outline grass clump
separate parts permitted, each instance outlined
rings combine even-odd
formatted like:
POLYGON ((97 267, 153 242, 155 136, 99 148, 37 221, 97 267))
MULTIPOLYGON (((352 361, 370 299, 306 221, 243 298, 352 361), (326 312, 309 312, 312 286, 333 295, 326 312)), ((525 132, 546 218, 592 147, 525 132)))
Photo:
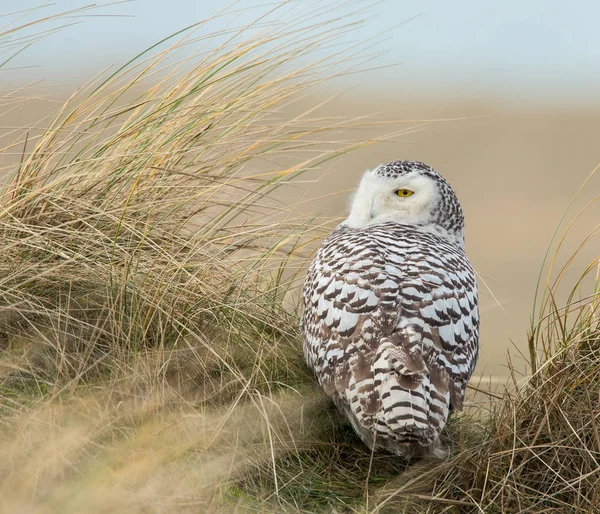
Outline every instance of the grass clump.
MULTIPOLYGON (((336 62, 293 68, 291 63, 309 55, 317 46, 333 41, 353 25, 320 21, 318 13, 291 30, 274 23, 224 30, 212 37, 221 43, 208 48, 177 61, 173 56, 204 39, 191 31, 156 54, 143 54, 109 76, 92 81, 70 98, 39 135, 24 134, 11 148, 21 144, 24 152, 0 201, 0 234, 4 241, 0 272, 0 302, 3 307, 0 332, 5 348, 22 351, 29 365, 37 360, 30 352, 51 356, 56 365, 52 371, 46 361, 28 374, 53 386, 65 381, 72 385, 115 371, 113 366, 141 353, 172 350, 195 352, 195 357, 205 361, 207 375, 223 372, 246 356, 245 368, 259 369, 257 358, 277 361, 296 332, 296 320, 281 307, 286 286, 276 272, 282 259, 294 266, 294 248, 306 240, 304 222, 273 216, 286 210, 271 194, 294 177, 348 150, 343 144, 325 142, 319 135, 342 129, 302 114, 291 120, 282 111, 296 98, 331 74, 336 62)), ((264 366, 264 370, 285 368, 285 375, 296 373, 294 366, 264 366)))
MULTIPOLYGON (((22 149, 0 201, 0 236, 4 243, 0 263, 0 392, 1 414, 0 510, 39 512, 189 512, 230 509, 238 503, 226 490, 231 478, 250 468, 273 464, 278 454, 296 446, 314 423, 302 413, 318 400, 312 392, 312 380, 303 362, 296 317, 285 305, 286 295, 316 233, 307 233, 307 222, 278 200, 273 192, 307 170, 317 168, 362 143, 340 141, 340 131, 370 124, 360 120, 322 120, 310 112, 295 112, 293 103, 322 81, 361 66, 355 47, 316 57, 315 51, 340 39, 360 22, 354 13, 342 18, 330 14, 332 7, 314 9, 306 16, 298 4, 282 3, 247 26, 235 27, 235 10, 225 28, 208 36, 202 33, 212 20, 196 25, 140 55, 115 72, 98 77, 77 91, 42 127, 24 128, 3 150, 22 149), (278 16, 295 20, 293 26, 280 23, 278 16)), ((16 30, 12 27, 0 36, 7 38, 16 30)))

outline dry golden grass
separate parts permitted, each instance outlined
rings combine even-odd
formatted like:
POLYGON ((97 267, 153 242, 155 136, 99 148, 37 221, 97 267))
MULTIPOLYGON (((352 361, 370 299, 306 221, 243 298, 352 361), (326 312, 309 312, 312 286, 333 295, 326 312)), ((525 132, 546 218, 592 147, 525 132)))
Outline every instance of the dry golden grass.
MULTIPOLYGON (((581 282, 566 309, 555 306, 559 283, 548 284, 531 338, 535 374, 488 413, 467 414, 451 421, 445 438, 455 456, 447 462, 423 462, 412 466, 387 455, 371 455, 319 393, 303 362, 296 313, 284 307, 286 294, 295 284, 310 249, 323 230, 296 216, 270 196, 279 186, 361 144, 342 142, 343 130, 369 123, 363 120, 322 120, 307 112, 290 119, 280 111, 321 80, 361 65, 354 47, 305 64, 314 51, 337 40, 355 25, 352 17, 329 18, 327 7, 287 26, 274 22, 220 32, 216 47, 208 37, 192 33, 84 86, 56 114, 41 133, 24 128, 4 150, 22 149, 22 156, 0 201, 0 233, 4 247, 0 263, 0 509, 4 512, 193 512, 268 511, 335 512, 426 511, 489 512, 595 510, 599 504, 598 374, 600 370, 598 280, 581 282), (173 56, 194 43, 208 46, 177 61, 173 56)), ((585 271, 593 275, 597 262, 585 271)))
MULTIPOLYGON (((331 18, 326 7, 305 16, 292 4, 293 27, 260 16, 255 24, 202 37, 189 30, 178 40, 82 87, 52 118, 41 133, 25 128, 3 151, 22 149, 22 156, 0 201, 0 228, 4 254, 0 262, 1 438, 2 511, 32 512, 164 512, 230 509, 240 502, 226 487, 241 471, 274 464, 279 452, 288 452, 316 422, 304 414, 314 401, 299 345, 297 317, 283 308, 285 295, 308 251, 302 248, 319 234, 307 231, 307 219, 291 219, 289 209, 268 195, 306 170, 315 168, 361 144, 342 142, 339 131, 371 124, 362 120, 322 120, 305 111, 291 120, 280 111, 321 81, 361 65, 352 47, 311 62, 309 57, 322 45, 331 45, 359 23, 356 17, 331 18), (173 56, 193 44, 207 43, 204 49, 177 61, 173 56)), ((7 94, 5 108, 14 100, 7 94)))

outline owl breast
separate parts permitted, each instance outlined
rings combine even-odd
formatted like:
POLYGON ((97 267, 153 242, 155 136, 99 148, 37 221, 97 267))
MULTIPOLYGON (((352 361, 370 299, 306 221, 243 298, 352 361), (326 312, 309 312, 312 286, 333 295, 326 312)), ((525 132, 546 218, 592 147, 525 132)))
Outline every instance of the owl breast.
POLYGON ((303 311, 301 326, 305 359, 324 390, 347 417, 360 437, 369 447, 407 456, 418 454, 434 446, 452 409, 462 409, 467 384, 477 362, 479 322, 475 274, 463 250, 440 237, 411 226, 389 222, 357 229, 340 225, 322 244, 309 270, 303 293, 303 311))

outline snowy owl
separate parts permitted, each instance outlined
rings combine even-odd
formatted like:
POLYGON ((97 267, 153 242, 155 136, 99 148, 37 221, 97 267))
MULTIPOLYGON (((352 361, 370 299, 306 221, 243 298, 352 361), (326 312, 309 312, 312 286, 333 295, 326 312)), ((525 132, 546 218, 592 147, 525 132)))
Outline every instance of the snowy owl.
POLYGON ((301 326, 305 359, 322 387, 348 419, 364 443, 374 450, 384 450, 406 457, 442 453, 437 442, 451 411, 462 409, 467 385, 478 358, 479 321, 477 288, 474 270, 464 252, 464 216, 458 198, 447 181, 431 167, 417 161, 395 161, 365 172, 355 193, 348 218, 337 227, 321 245, 309 270, 304 287, 301 326))

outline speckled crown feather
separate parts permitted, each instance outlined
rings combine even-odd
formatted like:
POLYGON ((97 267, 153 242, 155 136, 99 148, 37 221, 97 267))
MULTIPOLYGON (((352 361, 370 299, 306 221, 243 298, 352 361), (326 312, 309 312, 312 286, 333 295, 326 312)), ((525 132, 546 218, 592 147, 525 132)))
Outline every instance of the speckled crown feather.
POLYGON ((463 236, 465 224, 463 211, 457 196, 448 182, 441 174, 431 167, 424 163, 419 161, 403 161, 399 160, 378 166, 373 172, 379 176, 389 178, 395 178, 409 173, 416 172, 431 178, 438 183, 439 193, 440 197, 438 202, 432 212, 430 223, 436 224, 444 229, 456 234, 463 236))

